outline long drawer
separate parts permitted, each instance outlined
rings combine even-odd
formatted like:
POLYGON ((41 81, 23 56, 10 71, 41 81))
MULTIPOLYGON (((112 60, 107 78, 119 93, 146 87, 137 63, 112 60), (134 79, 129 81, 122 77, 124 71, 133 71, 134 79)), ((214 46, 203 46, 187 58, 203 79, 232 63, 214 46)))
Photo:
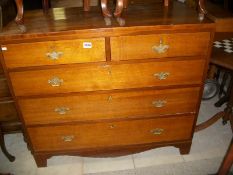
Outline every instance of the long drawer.
POLYGON ((175 89, 159 90, 136 91, 124 92, 104 93, 89 95, 77 95, 62 97, 39 98, 27 99, 23 99, 19 100, 20 109, 24 117, 25 122, 27 125, 34 124, 40 124, 59 123, 79 121, 85 121, 109 119, 126 118, 167 115, 195 112, 198 100, 199 100, 199 87, 194 88, 175 89))
POLYGON ((184 140, 191 138, 192 129, 194 118, 194 116, 181 116, 179 117, 175 117, 155 119, 139 120, 127 121, 111 122, 107 122, 91 124, 68 125, 58 126, 47 126, 27 128, 33 147, 35 152, 44 151, 72 150, 104 147, 109 146, 130 145, 145 144, 145 143, 173 141, 184 140))
POLYGON ((97 38, 95 39, 78 39, 74 40, 52 41, 40 42, 30 43, 12 44, 2 45, 2 51, 5 61, 7 67, 10 68, 24 67, 33 66, 54 65, 61 64, 78 63, 91 62, 106 61, 105 54, 105 38, 97 38))
POLYGON ((135 59, 158 58, 168 57, 185 56, 192 56, 203 55, 207 53, 210 37, 209 33, 201 32, 203 33, 183 33, 167 34, 145 35, 130 36, 112 37, 111 40, 111 50, 112 60, 125 60, 135 59))
POLYGON ((10 76, 15 94, 17 96, 48 94, 64 93, 84 91, 107 90, 114 89, 137 88, 158 86, 179 85, 200 84, 202 81, 203 71, 205 64, 205 60, 186 60, 184 61, 152 62, 127 64, 122 64, 99 66, 95 64, 87 66, 76 66, 62 67, 54 69, 41 70, 17 72, 11 72, 10 76))

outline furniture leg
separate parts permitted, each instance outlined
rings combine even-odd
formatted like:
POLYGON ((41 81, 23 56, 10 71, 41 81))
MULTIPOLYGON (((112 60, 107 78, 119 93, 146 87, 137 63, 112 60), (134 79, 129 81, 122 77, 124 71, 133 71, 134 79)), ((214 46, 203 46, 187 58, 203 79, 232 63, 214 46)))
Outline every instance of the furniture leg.
POLYGON ((48 0, 43 0, 42 3, 43 7, 43 11, 46 15, 48 12, 49 8, 49 4, 48 0))
POLYGON ((118 22, 120 26, 124 26, 125 24, 125 20, 122 18, 121 17, 124 7, 125 0, 117 0, 116 7, 114 14, 115 18, 116 16, 117 22, 118 22))
POLYGON ((189 143, 183 143, 175 147, 179 148, 180 154, 184 155, 185 154, 189 154, 190 152, 192 142, 187 142, 189 143))
POLYGON ((228 174, 231 167, 233 163, 233 139, 232 139, 226 154, 222 163, 219 169, 217 174, 220 175, 226 175, 228 174))
POLYGON ((212 117, 206 121, 200 124, 195 127, 195 132, 197 132, 207 128, 213 124, 221 118, 223 118, 223 117, 225 113, 223 110, 222 112, 220 112, 216 114, 212 117))
POLYGON ((120 17, 123 11, 124 5, 124 0, 117 0, 116 4, 116 8, 114 14, 115 17, 120 17))
POLYGON ((47 158, 49 158, 45 155, 38 154, 34 154, 34 158, 38 167, 46 167, 47 165, 47 158))
POLYGON ((112 17, 112 15, 109 10, 108 7, 108 0, 101 0, 101 4, 102 12, 104 17, 112 17))
POLYGON ((200 21, 204 20, 204 16, 207 12, 205 6, 205 0, 198 0, 198 5, 199 15, 199 19, 200 21))
POLYGON ((226 82, 226 81, 228 77, 228 73, 226 72, 225 71, 223 77, 220 87, 219 96, 220 98, 223 93, 224 95, 224 89, 226 82))
MULTIPOLYGON (((225 124, 229 119, 231 123, 233 120, 233 109, 232 111, 233 105, 233 89, 232 91, 233 85, 233 72, 231 75, 231 79, 230 84, 228 88, 228 92, 227 92, 229 99, 229 103, 228 101, 227 106, 224 111, 225 114, 223 118, 223 124, 225 124)), ((232 124, 231 127, 233 127, 232 124)), ((233 131, 233 128, 232 129, 233 131)))
POLYGON ((169 0, 164 0, 164 5, 166 8, 169 4, 169 0))
POLYGON ((1 129, 1 125, 0 127, 0 144, 2 151, 8 159, 9 161, 13 162, 15 159, 16 158, 7 152, 9 151, 7 151, 5 146, 4 137, 3 133, 1 129))
POLYGON ((217 71, 215 75, 216 80, 219 81, 221 71, 219 70, 221 69, 217 69, 217 71))
POLYGON ((210 65, 208 73, 208 79, 214 79, 215 78, 216 70, 217 69, 215 65, 210 65))
POLYGON ((83 3, 84 11, 90 11, 90 0, 83 0, 83 3))
POLYGON ((123 1, 123 6, 126 10, 128 7, 128 5, 129 1, 127 0, 123 0, 124 2, 123 1))
POLYGON ((225 95, 214 104, 216 105, 214 106, 219 107, 230 99, 231 89, 233 86, 233 75, 230 75, 230 83, 228 89, 227 87, 227 92, 224 92, 224 87, 226 83, 227 77, 229 76, 226 76, 230 74, 229 73, 225 73, 227 74, 224 74, 222 84, 221 82, 220 92, 218 92, 225 95))
POLYGON ((24 25, 24 15, 23 4, 23 0, 15 0, 15 1, 17 8, 17 15, 15 19, 16 24, 18 25, 20 30, 22 33, 26 32, 26 27, 24 25))

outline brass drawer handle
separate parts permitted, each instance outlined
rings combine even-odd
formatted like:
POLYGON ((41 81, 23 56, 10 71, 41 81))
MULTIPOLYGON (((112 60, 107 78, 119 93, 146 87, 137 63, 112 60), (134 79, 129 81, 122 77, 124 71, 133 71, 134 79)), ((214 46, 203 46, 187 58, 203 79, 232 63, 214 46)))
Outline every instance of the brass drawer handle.
POLYGON ((153 101, 152 103, 154 107, 159 108, 164 107, 167 102, 166 100, 155 100, 157 101, 153 101))
POLYGON ((156 129, 152 129, 150 132, 154 135, 161 135, 164 131, 164 129, 160 128, 154 128, 156 129))
POLYGON ((164 53, 169 49, 169 45, 163 44, 163 40, 161 38, 160 41, 159 45, 156 45, 152 47, 152 50, 160 54, 164 53))
POLYGON ((63 79, 59 79, 61 78, 54 76, 56 77, 52 77, 49 81, 48 79, 48 83, 52 86, 55 87, 61 86, 62 82, 63 84, 63 79))
POLYGON ((74 135, 69 135, 65 136, 62 136, 62 140, 65 142, 69 142, 73 141, 74 137, 74 135))
POLYGON ((63 54, 63 52, 59 52, 53 51, 51 52, 49 52, 45 55, 51 60, 58 60, 63 54))
POLYGON ((171 74, 168 72, 158 72, 160 73, 155 73, 154 76, 155 77, 160 80, 164 80, 168 78, 167 77, 171 74))
POLYGON ((113 100, 113 97, 110 95, 108 98, 108 100, 109 102, 113 100))
POLYGON ((63 115, 67 114, 68 110, 69 111, 71 110, 67 107, 58 107, 54 109, 54 111, 61 115, 63 115))
POLYGON ((111 66, 107 64, 104 64, 99 67, 106 69, 108 73, 108 75, 112 75, 112 73, 111 66))

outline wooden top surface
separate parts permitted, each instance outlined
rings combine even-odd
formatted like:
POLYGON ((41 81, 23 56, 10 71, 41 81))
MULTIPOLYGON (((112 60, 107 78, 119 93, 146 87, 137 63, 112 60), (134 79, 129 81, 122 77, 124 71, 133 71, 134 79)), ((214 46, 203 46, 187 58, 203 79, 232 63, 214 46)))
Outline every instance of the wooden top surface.
POLYGON ((206 7, 208 12, 207 16, 214 21, 215 21, 216 25, 216 32, 233 32, 233 13, 228 11, 222 7, 218 5, 212 3, 208 1, 207 2, 206 7))
POLYGON ((13 21, 6 26, 0 34, 0 41, 5 42, 8 40, 27 40, 46 37, 52 37, 52 38, 64 35, 71 35, 79 38, 86 37, 90 37, 111 36, 135 34, 140 31, 153 32, 167 30, 182 30, 184 31, 188 29, 196 31, 197 30, 209 30, 210 28, 214 28, 214 23, 206 17, 201 23, 198 19, 198 15, 196 11, 179 2, 174 1, 174 2, 170 4, 168 8, 164 7, 162 3, 158 3, 130 4, 128 9, 122 14, 127 24, 123 27, 120 27, 115 18, 112 19, 112 26, 106 26, 101 11, 100 7, 92 7, 90 12, 84 12, 82 8, 57 8, 51 9, 47 15, 43 14, 42 10, 37 10, 25 12, 25 24, 27 28, 27 33, 22 34, 17 27, 14 21, 13 21), (137 28, 133 27, 137 25, 137 28))

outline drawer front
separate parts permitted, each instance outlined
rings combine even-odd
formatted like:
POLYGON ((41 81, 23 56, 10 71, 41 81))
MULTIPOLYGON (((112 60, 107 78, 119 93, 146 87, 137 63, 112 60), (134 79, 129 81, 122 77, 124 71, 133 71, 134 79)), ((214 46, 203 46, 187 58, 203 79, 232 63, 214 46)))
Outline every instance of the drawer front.
POLYGON ((88 66, 75 66, 67 68, 66 67, 54 69, 18 72, 11 72, 10 75, 12 83, 16 96, 64 93, 83 91, 106 90, 114 89, 137 88, 146 87, 161 86, 186 84, 201 84, 202 81, 203 71, 205 64, 205 60, 190 60, 188 61, 180 61, 158 62, 152 62, 132 64, 126 64, 103 66, 92 65, 88 66))
POLYGON ((11 100, 1 100, 0 103, 0 122, 14 121, 18 121, 20 119, 18 119, 16 110, 14 102, 11 100))
POLYGON ((3 54, 7 68, 12 68, 34 66, 52 65, 63 64, 75 63, 92 62, 105 61, 105 38, 99 38, 97 39, 81 39, 73 40, 55 41, 41 42, 33 43, 11 44, 6 45, 2 46, 3 54))
POLYGON ((68 125, 58 126, 51 126, 37 127, 27 128, 33 147, 35 152, 44 151, 69 150, 81 149, 86 148, 93 148, 124 145, 142 144, 154 142, 168 142, 173 141, 191 139, 192 128, 194 120, 194 116, 181 116, 179 117, 161 118, 157 119, 139 120, 127 121, 111 122, 91 124, 68 125))
POLYGON ((168 34, 146 35, 131 36, 111 37, 111 44, 112 60, 124 60, 137 59, 158 58, 168 57, 185 56, 192 56, 203 55, 207 53, 206 50, 208 50, 209 42, 210 38, 210 34, 206 32, 207 33, 182 33, 168 34))
POLYGON ((25 121, 26 125, 35 124, 39 124, 60 123, 78 121, 87 121, 108 119, 125 118, 145 117, 178 114, 195 112, 198 100, 199 100, 199 92, 200 88, 194 88, 174 89, 162 90, 133 91, 127 92, 104 93, 89 95, 81 95, 61 97, 42 98, 30 99, 23 99, 19 100, 19 105, 25 121))
POLYGON ((5 97, 10 97, 11 96, 7 83, 6 78, 4 76, 0 75, 0 98, 5 97))

